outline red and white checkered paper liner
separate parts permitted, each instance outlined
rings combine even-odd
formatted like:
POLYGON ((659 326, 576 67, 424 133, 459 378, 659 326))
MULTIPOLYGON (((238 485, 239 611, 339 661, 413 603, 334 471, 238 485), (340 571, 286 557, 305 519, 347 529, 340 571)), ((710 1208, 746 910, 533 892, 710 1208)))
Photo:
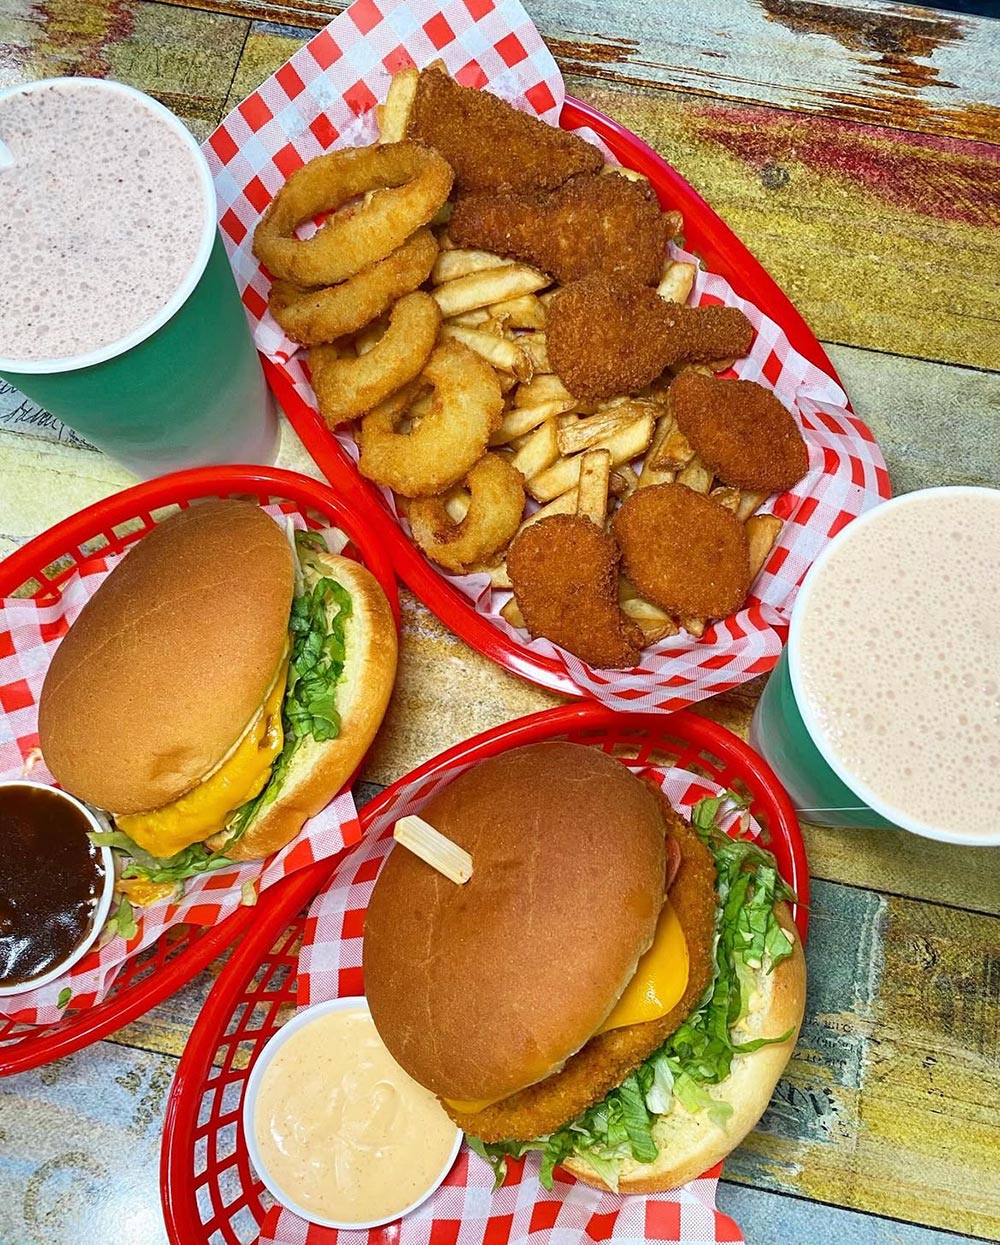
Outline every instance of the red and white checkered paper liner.
MULTIPOLYGON (((696 1243, 742 1242, 743 1238, 733 1221, 715 1209, 715 1192, 721 1166, 680 1189, 663 1194, 625 1197, 602 1192, 557 1172, 553 1191, 544 1190, 538 1180, 539 1157, 530 1155, 521 1163, 511 1162, 504 1186, 494 1194, 492 1169, 465 1148, 443 1187, 391 1230, 393 1245, 501 1245, 529 1241, 555 1245, 576 1245, 580 1240, 659 1241, 696 1243)), ((362 954, 364 917, 378 872, 393 845, 392 828, 399 817, 418 812, 431 797, 476 762, 458 762, 450 769, 403 786, 382 815, 371 824, 364 843, 340 863, 326 889, 313 901, 306 920, 297 981, 299 1006, 363 993, 362 954)), ((385 1239, 377 1232, 335 1231, 311 1227, 292 1212, 275 1207, 265 1223, 260 1239, 263 1245, 370 1245, 385 1239)), ((633 772, 657 781, 673 805, 686 815, 701 797, 720 794, 723 788, 685 770, 629 765, 633 772)), ((740 819, 734 812, 723 825, 728 829, 740 819)), ((760 829, 752 822, 748 830, 756 836, 760 829)))
MULTIPOLYGON (((260 350, 288 375, 297 395, 314 409, 315 401, 299 348, 285 336, 267 312, 268 279, 251 253, 252 232, 264 208, 294 169, 323 151, 373 142, 378 135, 373 106, 384 100, 393 70, 441 58, 460 83, 489 90, 557 125, 565 94, 557 66, 518 0, 356 0, 229 115, 204 145, 218 192, 221 230, 260 350)), ((751 352, 726 375, 756 381, 772 389, 797 418, 809 449, 810 472, 793 490, 771 499, 764 508, 784 519, 784 528, 742 611, 708 628, 699 641, 683 632, 646 649, 636 670, 615 672, 596 670, 545 639, 532 640, 507 624, 498 611, 511 594, 492 589, 485 575, 448 576, 479 613, 529 651, 554 659, 580 690, 612 708, 669 712, 726 690, 772 668, 784 643, 790 611, 801 579, 826 542, 861 512, 890 494, 884 460, 869 430, 852 412, 841 386, 794 350, 780 327, 717 275, 700 270, 690 302, 734 305, 745 312, 757 330, 751 352)), ((331 433, 355 462, 359 453, 350 431, 331 433)), ((388 490, 381 490, 389 513, 408 531, 388 490)), ((592 130, 577 131, 604 148, 592 130)), ((696 259, 672 246, 675 258, 696 259)))
MULTIPOLYGON (((45 987, 0 999, 0 1013, 27 1024, 48 1024, 60 1020, 64 1012, 56 1001, 67 987, 71 992, 70 1008, 83 1009, 102 1001, 126 961, 155 942, 168 927, 181 923, 212 927, 241 907, 243 884, 251 880, 259 893, 299 869, 333 855, 362 837, 352 793, 345 789, 288 845, 266 861, 253 861, 218 870, 188 881, 180 901, 158 903, 135 911, 138 932, 128 941, 118 935, 98 950, 91 951, 67 973, 45 987)), ((37 706, 46 671, 61 638, 122 555, 92 558, 61 586, 59 601, 45 607, 30 599, 10 598, 0 601, 0 780, 22 778, 25 765, 38 743, 37 706)), ((30 779, 56 785, 52 776, 40 760, 30 771, 30 779)), ((288 517, 286 509, 273 506, 263 508, 281 522, 288 517)), ((300 515, 290 515, 298 528, 306 526, 300 515)))

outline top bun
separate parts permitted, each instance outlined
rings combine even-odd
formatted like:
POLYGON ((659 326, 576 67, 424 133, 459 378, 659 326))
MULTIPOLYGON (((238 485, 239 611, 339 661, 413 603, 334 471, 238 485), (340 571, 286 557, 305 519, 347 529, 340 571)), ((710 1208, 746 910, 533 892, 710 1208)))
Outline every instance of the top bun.
POLYGON ((82 799, 119 815, 148 811, 175 800, 215 769, 232 750, 271 688, 286 648, 294 579, 293 554, 285 534, 272 519, 253 503, 228 500, 199 503, 159 524, 137 543, 91 598, 57 650, 45 678, 39 706, 39 741, 47 766, 61 785, 82 799))
POLYGON ((665 827, 656 793, 615 760, 594 747, 557 742, 515 749, 466 771, 425 805, 420 816, 472 854, 473 876, 464 886, 456 885, 402 847, 393 848, 378 878, 365 918, 364 963, 366 993, 376 1027, 392 1055, 410 1075, 439 1096, 455 1100, 499 1099, 547 1077, 583 1046, 609 1014, 653 939, 665 891, 665 827))

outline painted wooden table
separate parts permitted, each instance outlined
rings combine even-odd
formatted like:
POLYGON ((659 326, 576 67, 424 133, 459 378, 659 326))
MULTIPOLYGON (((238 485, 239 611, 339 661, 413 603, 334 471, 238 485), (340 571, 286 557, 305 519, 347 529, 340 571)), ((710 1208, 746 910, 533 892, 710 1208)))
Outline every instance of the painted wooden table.
MULTIPOLYGON (((824 341, 858 409, 882 443, 896 491, 943 483, 1000 483, 1000 23, 863 0, 731 0, 711 5, 692 0, 537 0, 531 8, 574 93, 633 128, 680 169, 771 270, 824 341)), ((809 952, 810 988, 804 1038, 763 1124, 727 1165, 719 1203, 742 1223, 749 1245, 808 1245, 820 1240, 911 1245, 1000 1237, 1000 849, 948 849, 896 832, 830 831, 804 827, 815 884, 809 952)), ((116 1037, 50 1067, 0 1083, 0 1245, 162 1245, 157 1165, 165 1096, 183 1043, 217 968, 116 1037)), ((340 7, 320 0, 0 0, 0 86, 63 73, 113 76, 158 96, 201 136, 340 7)), ((365 777, 377 787, 461 738, 557 699, 495 669, 444 630, 415 600, 404 595, 404 639, 398 688, 365 777)), ((130 483, 132 478, 37 408, 0 385, 0 555, 74 510, 130 483)), ((744 734, 760 682, 706 705, 704 711, 744 734)), ((286 426, 280 464, 311 472, 311 463, 286 426)), ((951 617, 932 620, 961 643, 962 603, 951 617)))

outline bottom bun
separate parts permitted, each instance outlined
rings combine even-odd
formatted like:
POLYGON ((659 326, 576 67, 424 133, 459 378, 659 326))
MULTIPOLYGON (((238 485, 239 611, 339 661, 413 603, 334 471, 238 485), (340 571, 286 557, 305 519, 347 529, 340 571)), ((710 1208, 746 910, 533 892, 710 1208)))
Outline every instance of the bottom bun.
MULTIPOLYGON (((670 1114, 657 1117, 652 1133, 660 1153, 652 1163, 643 1163, 630 1158, 622 1161, 618 1192, 624 1193, 654 1193, 673 1189, 703 1174, 731 1153, 759 1121, 792 1054, 803 1018, 806 988, 805 956, 787 906, 781 903, 774 908, 780 922, 793 938, 793 952, 769 974, 759 973, 756 992, 751 998, 748 1014, 734 1032, 734 1040, 743 1042, 793 1031, 787 1041, 734 1057, 730 1075, 719 1085, 706 1087, 713 1098, 727 1103, 734 1109, 724 1128, 713 1123, 705 1112, 691 1114, 675 1102, 670 1114)), ((584 1159, 575 1155, 561 1165, 586 1184, 605 1189, 610 1188, 584 1159)))
MULTIPOLYGON (((235 843, 222 849, 233 861, 263 858, 281 849, 299 833, 305 821, 319 813, 343 787, 363 759, 382 722, 394 684, 397 660, 397 635, 391 608, 378 582, 368 570, 350 559, 331 554, 315 556, 322 563, 325 577, 338 581, 352 597, 352 613, 345 626, 345 666, 336 690, 336 708, 341 720, 338 738, 321 743, 306 737, 299 746, 276 799, 262 809, 235 843)), ((317 576, 307 574, 306 583, 311 587, 317 576)))

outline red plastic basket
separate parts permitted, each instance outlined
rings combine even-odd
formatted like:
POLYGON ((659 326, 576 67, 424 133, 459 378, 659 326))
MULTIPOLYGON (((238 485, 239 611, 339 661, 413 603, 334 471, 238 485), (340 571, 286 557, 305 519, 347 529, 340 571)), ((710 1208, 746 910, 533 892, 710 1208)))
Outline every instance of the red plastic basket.
MULTIPOLYGON (((324 483, 294 472, 249 465, 200 468, 168 475, 122 491, 83 510, 30 541, 0 563, 0 597, 25 596, 44 602, 57 599, 63 582, 90 557, 121 553, 167 516, 199 499, 238 496, 299 511, 313 529, 337 525, 350 537, 354 553, 376 576, 391 603, 398 626, 399 611, 395 577, 388 557, 376 533, 324 483)), ((0 1076, 24 1071, 68 1054, 108 1035, 171 995, 233 943, 237 942, 257 921, 257 908, 242 908, 215 928, 180 924, 124 966, 107 997, 96 1006, 74 1014, 71 1009, 58 1023, 34 1026, 0 1017, 0 1076)), ((280 892, 299 879, 294 875, 267 894, 280 892)))
MULTIPOLYGON (((353 462, 330 432, 320 415, 296 392, 288 376, 267 359, 264 367, 272 388, 303 443, 326 477, 341 491, 363 504, 386 546, 401 579, 456 635, 505 669, 540 685, 576 698, 584 695, 557 663, 498 630, 488 619, 477 613, 468 599, 432 566, 389 513, 376 487, 360 476, 353 462)), ((602 113, 567 96, 559 123, 568 131, 590 126, 621 163, 647 176, 665 206, 683 213, 685 247, 701 256, 707 268, 726 279, 734 289, 782 327, 794 349, 833 378, 840 380, 830 360, 796 308, 746 247, 681 175, 638 137, 602 113)))
MULTIPOLYGON (((169 1095, 161 1154, 161 1195, 168 1234, 174 1245, 246 1245, 257 1240, 271 1199, 251 1168, 242 1130, 242 1103, 250 1068, 265 1044, 295 1008, 297 961, 306 916, 301 910, 323 886, 342 855, 303 871, 262 901, 255 910, 254 929, 238 947, 213 988, 189 1038, 169 1095)), ((449 770, 529 743, 558 738, 598 747, 616 756, 655 766, 675 765, 750 795, 750 807, 784 876, 800 898, 792 913, 802 936, 806 935, 809 882, 805 851, 792 805, 770 768, 739 739, 713 722, 686 711, 671 715, 618 713, 593 703, 566 705, 513 721, 455 746, 392 785, 360 812, 362 829, 367 831, 393 804, 400 791, 449 770)), ((391 1224, 377 1238, 391 1243, 397 1237, 391 1224)))

